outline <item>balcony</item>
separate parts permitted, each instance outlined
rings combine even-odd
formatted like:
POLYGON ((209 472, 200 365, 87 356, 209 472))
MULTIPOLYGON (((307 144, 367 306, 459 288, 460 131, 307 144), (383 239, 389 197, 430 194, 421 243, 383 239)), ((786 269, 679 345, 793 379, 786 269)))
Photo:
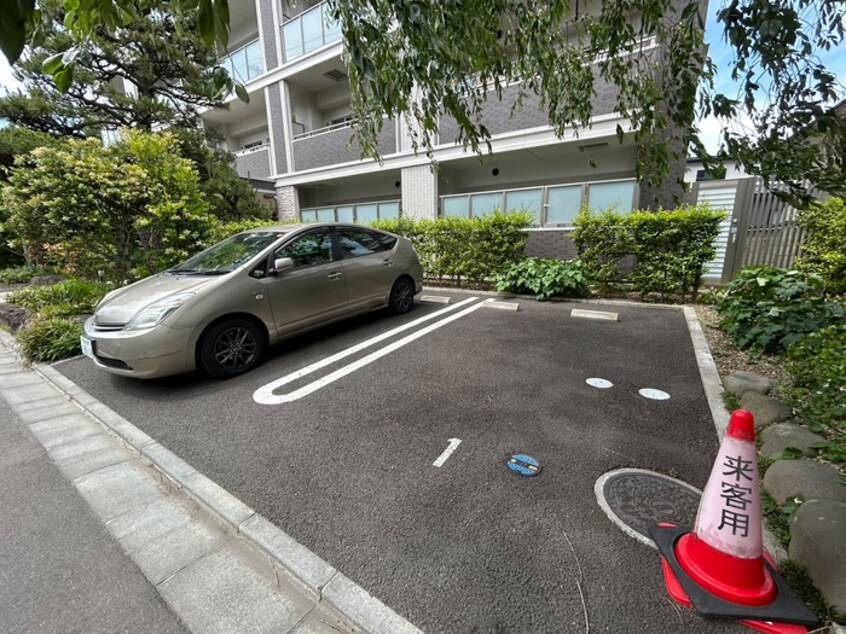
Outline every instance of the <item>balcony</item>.
MULTIPOLYGON (((294 167, 299 171, 361 160, 360 151, 357 145, 346 148, 353 134, 350 121, 339 124, 331 125, 321 129, 312 130, 295 135, 293 141, 294 167)), ((387 120, 379 136, 377 145, 380 156, 396 153, 396 126, 394 121, 387 120)))
POLYGON ((234 152, 236 173, 243 178, 265 179, 270 177, 271 173, 270 162, 270 149, 269 145, 262 145, 234 152))
POLYGON ((218 63, 228 71, 233 80, 242 83, 246 83, 251 80, 256 78, 264 73, 263 53, 260 40, 258 39, 252 41, 220 59, 218 63))
POLYGON ((339 40, 341 36, 340 28, 338 24, 331 20, 325 1, 290 19, 282 25, 282 37, 285 62, 289 62, 305 55, 326 45, 339 40))

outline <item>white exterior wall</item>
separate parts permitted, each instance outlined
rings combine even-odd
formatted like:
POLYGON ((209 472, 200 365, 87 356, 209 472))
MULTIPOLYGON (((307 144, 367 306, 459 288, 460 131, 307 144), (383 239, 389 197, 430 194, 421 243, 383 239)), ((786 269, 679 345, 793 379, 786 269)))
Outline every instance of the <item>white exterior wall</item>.
POLYGON ((427 165, 402 169, 402 196, 401 203, 402 213, 404 217, 421 219, 426 218, 432 219, 437 217, 438 209, 438 190, 437 177, 433 170, 427 165))
POLYGON ((714 259, 705 266, 704 279, 713 282, 720 282, 724 268, 727 249, 732 225, 731 221, 736 201, 738 182, 734 181, 719 181, 701 182, 696 204, 708 204, 712 209, 726 211, 727 217, 721 222, 719 233, 715 241, 716 255, 714 259))

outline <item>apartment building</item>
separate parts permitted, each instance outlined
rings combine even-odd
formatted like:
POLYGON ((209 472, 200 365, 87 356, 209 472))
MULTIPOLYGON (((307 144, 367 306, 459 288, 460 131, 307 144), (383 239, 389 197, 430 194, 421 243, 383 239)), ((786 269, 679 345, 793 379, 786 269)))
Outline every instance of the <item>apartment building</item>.
MULTIPOLYGON (((614 110, 614 86, 598 86, 591 128, 557 139, 537 98, 526 98, 522 109, 511 117, 511 106, 518 87, 508 87, 501 102, 494 97, 487 103, 483 119, 492 134, 493 155, 480 160, 456 144, 457 124, 446 117, 440 121, 438 143, 434 155, 441 168, 435 175, 426 156, 413 154, 403 121, 386 121, 378 143, 383 164, 361 159, 357 148, 346 148, 351 137, 350 90, 341 54, 340 30, 329 20, 324 2, 277 0, 231 0, 230 52, 221 60, 251 95, 248 105, 232 97, 229 110, 202 111, 203 124, 221 131, 236 159, 237 171, 269 196, 275 191, 279 218, 308 221, 327 220, 366 223, 378 218, 404 217, 470 216, 498 209, 526 209, 536 215, 527 250, 533 255, 572 257, 572 243, 561 239, 581 207, 630 209, 670 200, 671 190, 650 190, 634 182, 638 147, 629 133, 620 146, 616 137, 616 124, 628 125, 614 110)), ((646 49, 658 46, 651 41, 643 43, 646 49)))

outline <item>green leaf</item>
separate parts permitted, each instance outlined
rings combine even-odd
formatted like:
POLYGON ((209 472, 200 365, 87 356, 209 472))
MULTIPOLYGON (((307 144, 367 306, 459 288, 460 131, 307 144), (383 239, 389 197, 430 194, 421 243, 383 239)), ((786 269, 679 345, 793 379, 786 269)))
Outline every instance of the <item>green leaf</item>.
POLYGON ((42 68, 45 73, 53 76, 64 66, 63 59, 63 53, 59 53, 45 59, 42 65, 42 68))
POLYGON ((17 62, 25 46, 28 26, 32 18, 35 7, 35 0, 13 0, 4 2, 0 11, 0 48, 11 65, 17 62))
POLYGON ((216 36, 214 10, 211 0, 200 0, 197 17, 198 21, 198 29, 201 37, 208 47, 213 47, 216 36))
POLYGON ((58 89, 62 92, 67 92, 72 82, 73 76, 73 67, 69 66, 65 66, 53 75, 53 79, 58 89))
POLYGON ((238 99, 244 103, 249 103, 250 99, 249 95, 245 87, 240 83, 235 83, 235 91, 238 99))

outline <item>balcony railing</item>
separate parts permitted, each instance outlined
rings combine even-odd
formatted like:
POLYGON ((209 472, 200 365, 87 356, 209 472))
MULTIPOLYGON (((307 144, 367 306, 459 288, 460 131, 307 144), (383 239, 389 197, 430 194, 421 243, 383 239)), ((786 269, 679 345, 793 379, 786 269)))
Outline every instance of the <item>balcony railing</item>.
MULTIPOLYGON (((351 127, 352 122, 348 120, 329 125, 324 127, 298 133, 294 134, 293 139, 294 141, 310 137, 340 129, 351 127)), ((303 126, 297 122, 292 122, 293 124, 303 126)))
POLYGON ((286 63, 293 60, 341 38, 340 26, 330 18, 326 1, 293 18, 282 25, 282 32, 284 47, 284 56, 286 63))
POLYGON ((369 224, 376 220, 400 217, 400 200, 392 200, 388 201, 361 203, 347 205, 331 206, 302 209, 300 213, 301 222, 336 222, 356 224, 369 224))
POLYGON ((233 80, 244 83, 261 75, 264 71, 264 66, 260 40, 256 39, 224 57, 219 60, 220 65, 226 68, 233 80))

